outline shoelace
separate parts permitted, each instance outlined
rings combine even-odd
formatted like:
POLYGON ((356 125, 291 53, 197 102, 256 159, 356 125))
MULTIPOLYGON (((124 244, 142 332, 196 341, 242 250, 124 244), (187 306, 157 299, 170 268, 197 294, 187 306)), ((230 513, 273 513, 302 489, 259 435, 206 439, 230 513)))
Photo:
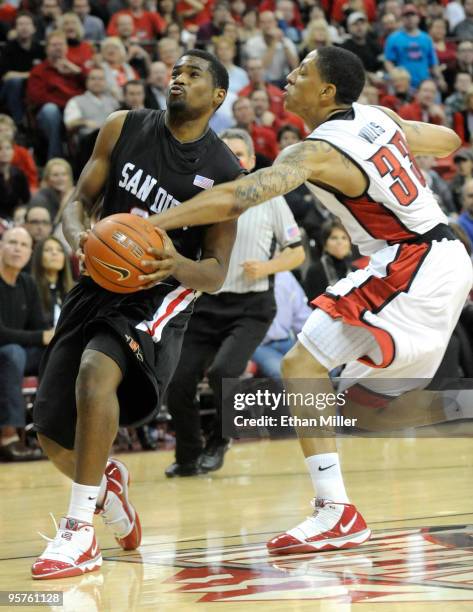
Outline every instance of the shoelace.
MULTIPOLYGON (((46 554, 57 554, 54 549, 63 547, 65 544, 59 533, 67 531, 73 531, 71 530, 63 529, 59 527, 53 514, 49 513, 56 530, 56 535, 53 539, 40 532, 37 532, 42 538, 48 542, 48 545, 42 556, 46 554)), ((75 559, 76 555, 80 554, 84 552, 77 544, 77 542, 67 541, 67 546, 71 549, 69 553, 61 552, 60 555, 66 558, 75 559)))

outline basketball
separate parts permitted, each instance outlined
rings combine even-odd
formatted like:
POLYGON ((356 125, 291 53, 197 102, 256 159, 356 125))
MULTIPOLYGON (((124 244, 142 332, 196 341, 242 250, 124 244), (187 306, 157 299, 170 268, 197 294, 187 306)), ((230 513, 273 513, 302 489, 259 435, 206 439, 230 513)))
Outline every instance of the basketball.
POLYGON ((84 246, 85 264, 88 272, 95 282, 106 290, 117 293, 131 293, 139 290, 143 283, 138 276, 151 272, 140 264, 142 260, 154 260, 147 252, 148 247, 163 248, 163 242, 154 225, 144 218, 126 213, 120 213, 106 217, 94 225, 84 246))

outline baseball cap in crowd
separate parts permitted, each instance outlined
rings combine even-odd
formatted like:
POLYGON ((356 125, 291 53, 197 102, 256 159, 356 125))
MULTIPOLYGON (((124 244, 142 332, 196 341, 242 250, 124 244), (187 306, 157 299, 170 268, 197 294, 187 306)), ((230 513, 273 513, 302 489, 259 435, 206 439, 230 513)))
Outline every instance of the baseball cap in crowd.
POLYGON ((407 4, 403 7, 402 12, 403 17, 404 16, 409 15, 419 15, 419 12, 417 8, 414 4, 407 4))
POLYGON ((367 18, 365 14, 361 12, 357 11, 350 14, 347 19, 347 25, 350 26, 355 23, 362 20, 367 22, 367 18))
POLYGON ((473 160, 473 155, 471 151, 467 149, 460 149, 454 156, 454 162, 462 161, 467 160, 473 160))

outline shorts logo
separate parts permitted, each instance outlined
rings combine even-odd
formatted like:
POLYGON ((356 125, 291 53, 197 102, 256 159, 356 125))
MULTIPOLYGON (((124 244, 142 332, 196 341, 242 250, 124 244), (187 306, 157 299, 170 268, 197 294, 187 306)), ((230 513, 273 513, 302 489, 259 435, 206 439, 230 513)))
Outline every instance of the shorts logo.
POLYGON ((107 269, 117 273, 119 278, 115 279, 120 282, 126 280, 130 275, 130 270, 120 267, 114 265, 104 261, 94 256, 93 255, 93 260, 100 265, 107 269))
POLYGON ((143 355, 140 347, 139 343, 130 336, 129 335, 125 335, 125 339, 129 347, 133 352, 139 361, 142 362, 144 361, 143 355))

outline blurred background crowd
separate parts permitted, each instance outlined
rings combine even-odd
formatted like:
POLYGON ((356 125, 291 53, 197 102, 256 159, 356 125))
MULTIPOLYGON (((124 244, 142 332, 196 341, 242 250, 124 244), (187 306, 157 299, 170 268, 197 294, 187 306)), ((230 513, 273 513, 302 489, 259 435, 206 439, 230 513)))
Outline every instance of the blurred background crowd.
MULTIPOLYGON (((366 68, 367 82, 359 102, 390 107, 405 119, 425 121, 453 128, 462 140, 462 148, 446 160, 423 155, 416 160, 438 202, 471 255, 473 231, 473 1, 421 0, 411 4, 396 0, 229 0, 3 0, 0 4, 0 230, 2 234, 0 258, 0 458, 11 461, 41 458, 41 453, 26 434, 28 418, 25 407, 36 383, 26 375, 36 375, 42 352, 52 338, 64 296, 78 278, 78 266, 62 236, 61 220, 64 207, 92 150, 98 131, 110 113, 118 109, 166 109, 166 90, 173 65, 186 49, 199 48, 213 52, 228 69, 230 80, 228 96, 210 123, 217 134, 237 127, 252 137, 245 153, 255 153, 254 168, 270 165, 281 149, 309 135, 303 120, 283 108, 283 90, 286 76, 310 50, 337 44, 357 54, 366 68)), ((241 262, 250 281, 267 275, 278 306, 276 318, 251 360, 245 375, 279 376, 279 361, 294 342, 296 334, 310 312, 307 303, 352 269, 366 263, 352 248, 346 232, 303 185, 285 198, 299 231, 297 244, 304 247, 304 254, 273 278, 278 269, 241 262)), ((467 304, 447 354, 448 375, 473 377, 471 302, 467 304)), ((167 435, 156 424, 120 434, 124 445, 155 449, 157 437, 167 435)))

